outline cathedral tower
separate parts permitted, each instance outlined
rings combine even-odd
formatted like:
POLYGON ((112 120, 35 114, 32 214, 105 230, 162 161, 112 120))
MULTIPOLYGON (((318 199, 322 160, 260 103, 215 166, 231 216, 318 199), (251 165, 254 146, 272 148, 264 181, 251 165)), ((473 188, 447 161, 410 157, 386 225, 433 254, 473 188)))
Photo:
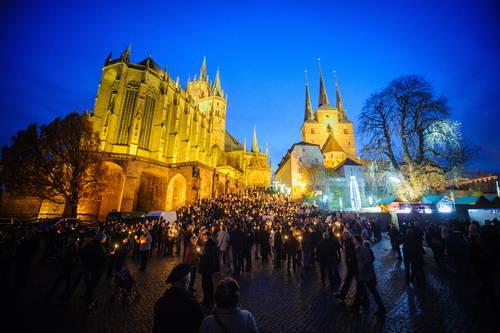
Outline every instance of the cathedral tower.
POLYGON ((304 121, 301 129, 302 137, 302 141, 305 142, 319 145, 325 155, 325 165, 335 166, 346 158, 356 159, 356 150, 355 146, 353 126, 352 122, 348 120, 341 98, 339 86, 335 75, 336 101, 336 107, 330 105, 328 97, 321 64, 319 64, 319 99, 318 108, 312 113, 307 76, 306 77, 306 96, 304 117, 304 121))

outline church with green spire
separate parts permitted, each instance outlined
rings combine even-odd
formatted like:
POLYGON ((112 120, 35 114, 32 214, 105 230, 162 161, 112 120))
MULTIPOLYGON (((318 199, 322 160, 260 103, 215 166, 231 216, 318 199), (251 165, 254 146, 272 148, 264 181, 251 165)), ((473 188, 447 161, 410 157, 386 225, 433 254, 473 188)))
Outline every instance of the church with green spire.
POLYGON ((361 160, 357 157, 355 144, 353 123, 349 120, 341 97, 339 85, 335 74, 335 106, 331 105, 328 96, 323 71, 319 63, 319 95, 317 108, 313 111, 309 87, 309 83, 306 70, 305 83, 305 105, 303 122, 301 127, 302 141, 293 144, 278 165, 273 186, 279 191, 297 198, 310 197, 316 204, 320 203, 331 208, 359 211, 364 197, 364 167, 361 160))

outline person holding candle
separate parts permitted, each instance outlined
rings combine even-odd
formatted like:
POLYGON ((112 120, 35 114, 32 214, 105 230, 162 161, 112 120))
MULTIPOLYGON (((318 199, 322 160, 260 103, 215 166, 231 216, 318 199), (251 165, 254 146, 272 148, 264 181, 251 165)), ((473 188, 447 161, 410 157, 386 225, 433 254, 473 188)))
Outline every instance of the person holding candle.
POLYGON ((138 239, 140 256, 141 260, 140 271, 145 271, 147 265, 149 254, 151 250, 152 238, 149 232, 148 228, 144 228, 141 237, 138 239))
POLYGON ((186 246, 184 253, 184 258, 183 262, 189 266, 191 277, 188 290, 190 292, 195 292, 194 286, 198 264, 199 264, 201 249, 197 244, 198 243, 198 239, 195 235, 191 235, 190 243, 186 246))

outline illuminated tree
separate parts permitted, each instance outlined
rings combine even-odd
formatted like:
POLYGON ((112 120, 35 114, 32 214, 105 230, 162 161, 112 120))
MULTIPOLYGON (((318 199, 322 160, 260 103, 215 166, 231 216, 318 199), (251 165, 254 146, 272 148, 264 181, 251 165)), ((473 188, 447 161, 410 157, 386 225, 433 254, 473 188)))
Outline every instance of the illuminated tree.
POLYGON ((92 124, 87 114, 80 115, 74 111, 63 119, 57 118, 49 124, 41 126, 39 131, 35 124, 29 126, 27 130, 18 132, 17 136, 12 138, 12 146, 4 146, 2 150, 2 164, 1 181, 7 191, 15 195, 28 196, 34 196, 60 204, 65 203, 64 216, 76 218, 78 206, 82 201, 94 197, 102 190, 105 171, 103 156, 98 152, 98 138, 92 129, 92 124))
POLYGON ((395 177, 399 179, 398 192, 404 192, 408 198, 418 199, 427 192, 433 191, 437 188, 443 188, 445 179, 454 179, 460 175, 466 162, 471 158, 472 149, 465 144, 460 131, 460 122, 447 120, 449 108, 445 98, 436 96, 430 83, 420 76, 410 75, 398 78, 390 82, 386 88, 374 94, 367 100, 360 116, 360 131, 366 140, 362 153, 366 157, 374 160, 387 161, 389 165, 388 171, 395 177))

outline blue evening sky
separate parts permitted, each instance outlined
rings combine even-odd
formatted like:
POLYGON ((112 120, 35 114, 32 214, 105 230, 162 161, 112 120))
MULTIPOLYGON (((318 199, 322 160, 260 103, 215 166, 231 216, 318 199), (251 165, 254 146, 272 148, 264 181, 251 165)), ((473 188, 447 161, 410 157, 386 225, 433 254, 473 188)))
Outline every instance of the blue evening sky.
MULTIPOLYGON (((304 109, 304 69, 308 70, 314 107, 318 103, 318 68, 316 58, 321 58, 331 105, 335 102, 333 69, 336 69, 344 103, 350 119, 355 121, 364 102, 371 93, 383 87, 392 79, 404 74, 420 74, 432 82, 438 93, 447 97, 452 110, 452 118, 463 121, 463 134, 482 148, 472 168, 500 172, 499 106, 500 102, 500 7, 498 1, 300 1, 296 2, 276 1, 200 1, 24 1, 4 1, 0 6, 0 35, 2 74, 0 78, 0 145, 8 143, 11 136, 32 122, 46 123, 73 110, 92 109, 104 60, 111 50, 116 58, 128 43, 132 42, 132 61, 142 61, 149 53, 160 66, 168 65, 172 77, 179 76, 184 86, 188 77, 198 73, 203 56, 207 56, 209 75, 214 78, 216 67, 220 68, 223 88, 229 96, 227 119, 227 129, 239 140, 251 141, 253 125, 257 126, 259 145, 269 142, 272 160, 275 166, 293 143, 299 141, 304 109)), ((358 146, 363 138, 357 137, 358 146)))

